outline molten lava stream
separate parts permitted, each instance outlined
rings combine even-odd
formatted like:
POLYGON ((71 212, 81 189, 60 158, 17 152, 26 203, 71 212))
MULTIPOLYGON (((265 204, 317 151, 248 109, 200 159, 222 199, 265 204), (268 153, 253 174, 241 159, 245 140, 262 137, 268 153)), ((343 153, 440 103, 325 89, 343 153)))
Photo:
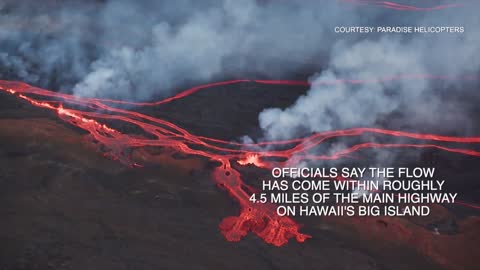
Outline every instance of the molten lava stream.
MULTIPOLYGON (((128 149, 147 146, 169 147, 182 153, 201 156, 222 164, 214 170, 212 176, 218 185, 223 187, 240 204, 240 216, 226 218, 219 224, 223 234, 230 241, 238 241, 249 232, 254 233, 269 243, 278 246, 285 244, 291 237, 301 242, 310 237, 299 232, 299 226, 291 218, 277 216, 274 204, 253 204, 249 198, 254 189, 244 183, 239 171, 233 168, 231 162, 236 162, 240 165, 252 164, 258 167, 267 168, 278 166, 291 165, 302 161, 339 159, 366 148, 431 148, 454 153, 473 156, 480 156, 480 152, 467 146, 480 142, 480 137, 455 137, 430 134, 422 134, 374 128, 358 128, 320 132, 304 138, 280 141, 270 141, 246 144, 195 135, 168 121, 129 110, 113 107, 107 104, 128 104, 134 106, 156 106, 186 97, 198 91, 216 86, 243 83, 298 85, 308 86, 308 82, 288 81, 267 81, 235 80, 198 86, 182 92, 172 97, 154 103, 139 103, 104 99, 82 98, 38 88, 19 82, 0 81, 0 89, 25 100, 35 106, 55 111, 60 119, 85 130, 108 150, 106 155, 132 167, 142 165, 134 163, 126 154, 128 149), (419 141, 419 144, 382 144, 370 142, 360 143, 327 155, 314 154, 310 152, 326 141, 343 137, 359 137, 366 133, 389 137, 402 137, 419 141), (137 126, 148 136, 142 136, 123 133, 102 123, 102 120, 114 120, 137 126), (465 144, 465 148, 454 148, 440 144, 444 143, 465 144), (283 159, 283 162, 274 162, 267 158, 283 159), (85 108, 86 110, 73 109, 68 106, 85 108)), ((324 84, 347 83, 363 83, 358 80, 340 80, 324 84)), ((459 204, 476 209, 477 205, 462 202, 459 204)), ((451 79, 451 78, 427 76, 416 76, 422 78, 451 79)), ((387 80, 402 79, 398 77, 382 79, 387 80)))

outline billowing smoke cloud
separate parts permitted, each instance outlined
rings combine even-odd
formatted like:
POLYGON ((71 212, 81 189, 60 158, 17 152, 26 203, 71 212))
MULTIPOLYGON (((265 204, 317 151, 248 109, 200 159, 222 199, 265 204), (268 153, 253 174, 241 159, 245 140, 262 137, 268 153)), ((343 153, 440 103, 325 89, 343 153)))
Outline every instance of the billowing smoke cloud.
POLYGON ((365 39, 353 42, 339 41, 332 47, 328 68, 311 77, 312 88, 289 108, 270 108, 263 111, 258 118, 266 139, 283 139, 301 136, 314 132, 359 127, 373 127, 377 126, 418 131, 419 126, 423 131, 453 134, 469 134, 476 121, 467 105, 480 99, 474 87, 461 79, 466 76, 477 76, 480 66, 480 58, 478 54, 480 47, 480 36, 476 30, 480 24, 478 15, 467 10, 451 11, 450 17, 435 13, 426 13, 424 17, 411 21, 408 25, 417 26, 465 26, 465 32, 461 34, 419 34, 407 35, 389 34, 377 39, 365 39), (363 84, 330 84, 342 79, 365 80, 363 84), (434 80, 422 77, 427 74, 440 76, 444 78, 458 78, 455 80, 434 80), (403 78, 399 80, 376 80, 383 78, 403 78), (471 100, 465 101, 465 95, 470 96, 471 100))
POLYGON ((164 1, 91 0, 87 1, 18 1, 4 0, 0 9, 0 75, 5 79, 19 79, 38 86, 69 91, 81 96, 99 96, 126 99, 145 99, 169 94, 180 87, 233 77, 248 76, 286 78, 300 70, 320 70, 329 59, 332 47, 339 38, 348 43, 364 38, 360 35, 340 36, 332 32, 336 25, 371 25, 381 21, 387 24, 406 21, 419 15, 405 13, 401 16, 386 16, 381 8, 365 8, 335 0, 325 1, 213 0, 198 1, 192 0, 164 1))
POLYGON ((86 1, 80 4, 73 1, 66 1, 56 5, 54 1, 25 1, 21 3, 10 1, 3 5, 0 27, 0 74, 4 78, 14 77, 39 86, 65 90, 84 96, 106 96, 127 99, 145 99, 166 94, 184 85, 220 79, 253 75, 283 77, 307 66, 319 68, 333 43, 332 32, 336 16, 346 23, 352 23, 360 19, 348 4, 340 6, 334 0, 323 4, 316 1, 284 1, 280 3, 274 1, 236 0, 204 1, 185 0, 177 1, 121 1, 86 1))
POLYGON ((480 24, 474 2, 471 7, 428 12, 398 12, 375 7, 358 6, 335 0, 327 1, 312 0, 294 1, 242 0, 114 1, 44 1, 6 1, 0 4, 0 75, 2 79, 17 79, 42 87, 70 92, 82 96, 105 97, 133 100, 144 100, 169 94, 184 86, 228 78, 259 77, 289 78, 300 70, 311 70, 313 87, 289 108, 270 108, 261 113, 259 121, 266 139, 290 138, 318 131, 361 126, 389 125, 408 129, 410 125, 421 125, 425 127, 468 130, 469 120, 459 96, 467 91, 460 82, 437 82, 420 78, 359 84, 324 84, 333 80, 350 79, 371 80, 408 74, 432 74, 455 76, 478 73, 480 58, 477 54, 480 44, 477 28, 480 24), (334 26, 402 26, 465 26, 465 34, 334 34, 334 26))

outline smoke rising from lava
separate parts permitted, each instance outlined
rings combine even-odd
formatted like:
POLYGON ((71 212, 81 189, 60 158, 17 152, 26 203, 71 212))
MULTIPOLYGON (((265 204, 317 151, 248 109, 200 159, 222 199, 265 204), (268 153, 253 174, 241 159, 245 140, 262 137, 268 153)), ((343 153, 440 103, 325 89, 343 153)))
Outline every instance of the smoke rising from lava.
POLYGON ((312 87, 291 106, 287 108, 267 108, 259 116, 260 125, 267 139, 283 139, 301 136, 315 132, 363 126, 390 126, 401 127, 405 130, 416 130, 420 128, 436 132, 470 134, 474 131, 475 122, 471 104, 478 102, 480 97, 475 90, 475 78, 480 68, 480 58, 478 54, 480 47, 480 35, 474 30, 480 26, 480 18, 473 12, 465 10, 446 17, 433 13, 427 13, 414 25, 462 25, 468 30, 462 34, 415 34, 410 36, 386 35, 378 39, 365 39, 353 42, 340 40, 331 48, 328 67, 310 78, 312 87), (327 84, 331 82, 345 79, 371 81, 366 84, 327 84), (405 80, 375 80, 379 78, 397 78, 402 76, 405 80), (433 80, 434 77, 447 80, 433 80), (437 76, 424 76, 428 74, 434 74, 437 76), (459 78, 451 81, 447 78, 459 78))
POLYGON ((153 97, 170 95, 172 91, 193 83, 203 83, 230 77, 248 76, 279 78, 288 78, 301 71, 316 75, 311 77, 312 89, 289 108, 267 108, 258 118, 266 139, 292 138, 313 132, 352 127, 384 125, 387 118, 389 125, 406 128, 421 125, 430 131, 457 131, 461 134, 471 134, 471 121, 461 96, 469 92, 464 83, 434 82, 423 78, 376 82, 361 85, 349 84, 324 85, 323 82, 340 79, 368 80, 412 74, 435 74, 452 77, 476 74, 480 65, 479 49, 480 37, 476 29, 480 24, 475 8, 467 6, 453 9, 418 12, 401 12, 376 6, 357 5, 343 1, 237 1, 231 0, 213 1, 90 1, 79 4, 69 0, 60 5, 52 1, 7 1, 1 6, 0 29, 0 75, 5 79, 18 79, 38 86, 66 91, 79 96, 106 97, 128 100, 147 100, 153 97), (388 34, 334 34, 334 26, 386 26, 465 26, 466 32, 462 34, 416 34, 410 35, 388 34))
MULTIPOLYGON (((327 52, 332 43, 332 34, 329 28, 333 27, 332 14, 354 11, 347 6, 340 9, 336 3, 319 4, 312 1, 284 3, 224 0, 220 1, 202 1, 184 0, 180 1, 107 1, 103 3, 91 1, 82 4, 67 2, 57 6, 48 2, 28 1, 30 5, 23 5, 13 2, 3 6, 0 28, 0 39, 2 46, 0 53, 0 73, 4 79, 13 77, 40 86, 64 90, 73 89, 74 94, 82 96, 109 97, 130 100, 144 100, 157 96, 166 95, 188 83, 208 82, 226 77, 238 77, 243 75, 262 74, 269 76, 284 76, 312 63, 318 67, 320 57, 327 52)), ((345 17, 346 22, 353 23, 353 18, 345 17)))
MULTIPOLYGON (((337 25, 360 25, 395 24, 423 20, 423 14, 404 13, 400 16, 395 13, 385 16, 385 9, 377 7, 367 7, 336 1, 263 1, 247 0, 195 1, 191 0, 173 1, 98 1, 91 0, 78 3, 67 1, 59 5, 52 1, 7 1, 1 8, 0 40, 3 46, 0 52, 0 73, 4 79, 18 79, 38 86, 68 91, 73 88, 74 94, 82 96, 107 97, 130 100, 145 100, 157 96, 167 95, 187 84, 208 82, 229 77, 255 76, 286 78, 301 70, 320 71, 332 56, 332 49, 339 38, 332 30, 337 25)), ((360 35, 340 36, 344 42, 351 44, 366 37, 360 35)), ((445 13, 429 11, 428 16, 442 18, 445 13)), ((455 9, 455 13, 460 18, 465 9, 455 9)))

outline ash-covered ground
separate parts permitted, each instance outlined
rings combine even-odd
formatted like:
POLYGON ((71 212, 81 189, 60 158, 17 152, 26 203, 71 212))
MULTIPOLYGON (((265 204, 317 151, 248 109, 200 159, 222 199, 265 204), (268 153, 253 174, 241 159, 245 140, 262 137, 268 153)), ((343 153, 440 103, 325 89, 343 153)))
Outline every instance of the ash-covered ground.
MULTIPOLYGON (((457 206, 434 206, 432 215, 423 219, 391 218, 305 218, 296 220, 304 225, 302 231, 314 237, 301 244, 292 241, 280 248, 269 245, 256 236, 250 235, 239 242, 227 242, 217 228, 222 218, 239 213, 238 205, 222 190, 215 186, 210 177, 213 164, 203 158, 173 155, 166 150, 155 153, 162 165, 133 169, 103 157, 88 135, 62 122, 55 114, 35 107, 1 92, 0 97, 0 243, 0 269, 220 269, 477 269, 476 256, 479 252, 480 222, 477 212, 457 206)), ((211 88, 157 108, 150 108, 144 112, 172 121, 196 134, 226 139, 235 139, 244 134, 256 134, 258 112, 268 106, 287 106, 306 90, 301 87, 287 87, 247 84, 211 88)), ((439 176, 445 179, 450 190, 457 190, 464 199, 478 198, 478 159, 439 151, 426 151, 414 163, 406 157, 401 165, 410 166, 433 165, 442 169, 439 176)), ((256 180, 268 173, 252 167, 242 168, 249 184, 256 185, 256 180)), ((411 149, 388 150, 407 157, 411 149)), ((369 152, 365 150, 362 154, 368 160, 369 152)))

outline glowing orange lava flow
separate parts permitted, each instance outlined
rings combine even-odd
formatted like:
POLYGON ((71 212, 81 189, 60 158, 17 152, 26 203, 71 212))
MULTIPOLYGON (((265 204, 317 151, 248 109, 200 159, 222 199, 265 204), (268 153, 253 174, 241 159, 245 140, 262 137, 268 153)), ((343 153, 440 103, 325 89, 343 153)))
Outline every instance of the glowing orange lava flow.
POLYGON ((460 7, 464 5, 456 3, 450 4, 436 5, 425 7, 421 7, 412 5, 402 4, 395 2, 391 1, 373 0, 337 0, 341 2, 350 3, 358 5, 372 5, 394 10, 403 11, 425 11, 444 10, 442 9, 460 7))
MULTIPOLYGON (((229 193, 240 204, 240 215, 235 217, 227 217, 220 223, 220 229, 228 241, 238 241, 249 232, 256 234, 268 243, 278 246, 286 244, 291 237, 302 243, 311 236, 299 232, 299 226, 291 218, 278 216, 273 204, 254 204, 249 199, 253 188, 245 184, 239 171, 232 167, 232 162, 242 165, 251 164, 258 167, 271 168, 278 166, 293 165, 302 161, 339 159, 366 148, 431 148, 454 153, 480 157, 480 152, 472 148, 472 144, 480 143, 480 137, 454 137, 431 134, 422 134, 374 128, 357 128, 316 133, 308 137, 281 141, 270 141, 247 144, 194 135, 182 128, 168 121, 125 109, 113 107, 111 103, 121 103, 139 106, 156 106, 187 96, 200 90, 215 86, 242 83, 300 85, 309 86, 308 82, 288 81, 261 81, 239 80, 216 83, 195 87, 169 98, 153 103, 139 103, 104 99, 82 98, 38 88, 20 82, 0 81, 0 90, 18 97, 36 106, 55 111, 62 120, 85 130, 107 149, 106 155, 132 167, 139 166, 127 154, 129 149, 147 146, 167 147, 186 154, 202 156, 221 164, 213 171, 213 179, 229 193), (358 137, 365 134, 389 137, 402 137, 418 141, 420 143, 398 144, 391 143, 385 144, 369 142, 361 143, 327 154, 316 154, 315 148, 331 139, 345 137, 358 137), (143 130, 144 136, 123 133, 104 124, 104 120, 113 120, 135 125, 143 130), (456 145, 465 144, 464 148, 453 147, 447 143, 456 145), (270 150, 276 148, 282 150, 270 150)), ((361 83, 361 81, 346 81, 325 82, 327 83, 361 83)), ((462 205, 474 208, 478 206, 462 202, 462 205)))

